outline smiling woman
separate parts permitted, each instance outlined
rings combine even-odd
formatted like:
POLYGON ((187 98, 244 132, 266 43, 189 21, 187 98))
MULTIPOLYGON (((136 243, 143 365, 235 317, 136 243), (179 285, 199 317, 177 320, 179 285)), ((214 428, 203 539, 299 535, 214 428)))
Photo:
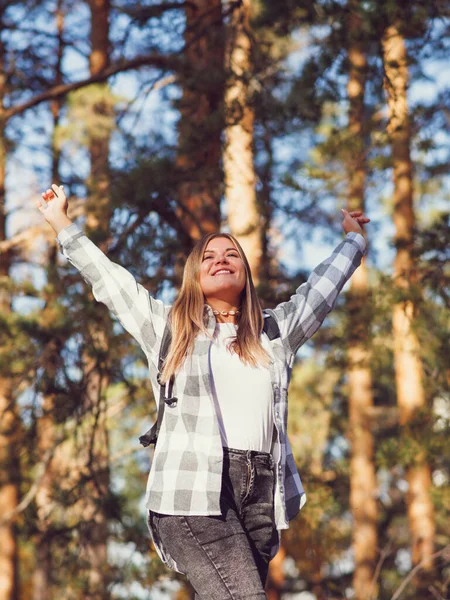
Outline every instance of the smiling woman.
POLYGON ((231 234, 213 233, 205 236, 194 247, 186 262, 181 289, 171 311, 172 343, 161 376, 161 381, 166 382, 176 373, 186 359, 192 352, 199 332, 207 333, 207 324, 205 320, 205 308, 209 308, 218 322, 240 324, 235 337, 230 346, 244 363, 256 367, 260 363, 268 366, 269 356, 262 346, 260 340, 263 322, 263 313, 256 293, 247 259, 238 241, 231 234))
POLYGON ((96 300, 105 304, 140 344, 148 360, 150 376, 155 397, 159 396, 160 386, 173 379, 177 401, 167 406, 162 421, 147 483, 146 498, 149 531, 161 559, 171 568, 187 575, 199 598, 218 600, 266 597, 264 590, 269 562, 279 548, 279 531, 287 528, 306 500, 287 436, 287 393, 293 363, 298 350, 315 332, 333 307, 340 291, 361 261, 366 245, 361 226, 369 221, 361 212, 344 213, 343 226, 346 236, 329 258, 322 262, 288 300, 272 309, 262 310, 254 287, 248 262, 238 240, 226 233, 209 234, 196 244, 187 260, 180 292, 173 306, 167 306, 149 295, 127 270, 107 258, 67 216, 68 203, 62 187, 54 185, 43 194, 38 208, 55 231, 62 252, 91 286, 96 300), (168 326, 173 336, 161 374, 159 370, 159 354, 168 326))

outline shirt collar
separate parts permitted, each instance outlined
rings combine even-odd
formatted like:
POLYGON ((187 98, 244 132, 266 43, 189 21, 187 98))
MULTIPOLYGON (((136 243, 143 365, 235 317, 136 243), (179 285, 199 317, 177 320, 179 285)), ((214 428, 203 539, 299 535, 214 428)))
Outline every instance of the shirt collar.
POLYGON ((209 305, 205 304, 204 307, 204 322, 208 332, 211 335, 213 335, 215 330, 216 324, 216 319, 213 313, 212 309, 209 305))

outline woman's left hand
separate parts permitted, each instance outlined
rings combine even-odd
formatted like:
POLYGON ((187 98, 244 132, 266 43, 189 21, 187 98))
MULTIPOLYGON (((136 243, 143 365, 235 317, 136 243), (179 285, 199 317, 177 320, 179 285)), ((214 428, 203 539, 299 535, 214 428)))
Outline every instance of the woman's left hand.
POLYGON ((344 217, 342 224, 345 233, 353 232, 357 233, 364 234, 362 226, 371 220, 363 215, 362 211, 353 211, 349 212, 344 209, 341 209, 344 217))

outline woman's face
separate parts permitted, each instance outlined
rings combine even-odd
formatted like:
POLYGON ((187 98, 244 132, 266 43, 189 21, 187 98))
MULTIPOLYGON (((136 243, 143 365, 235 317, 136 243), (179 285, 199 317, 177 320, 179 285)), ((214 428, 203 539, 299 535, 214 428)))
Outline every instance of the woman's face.
POLYGON ((224 237, 217 237, 210 240, 205 249, 200 268, 200 285, 204 294, 206 299, 211 298, 215 298, 227 301, 233 305, 238 306, 240 302, 240 296, 245 286, 246 278, 245 265, 232 241, 224 237))

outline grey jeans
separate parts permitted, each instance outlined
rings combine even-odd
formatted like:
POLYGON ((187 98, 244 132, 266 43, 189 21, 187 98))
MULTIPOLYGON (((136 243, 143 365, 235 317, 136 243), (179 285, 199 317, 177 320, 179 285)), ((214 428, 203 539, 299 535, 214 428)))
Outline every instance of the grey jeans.
POLYGON ((165 548, 185 574, 196 592, 196 599, 205 600, 266 599, 265 588, 272 545, 278 542, 278 533, 274 524, 274 473, 272 456, 267 453, 224 448, 224 456, 221 498, 221 516, 190 516, 166 515, 149 511, 149 520, 165 548))

